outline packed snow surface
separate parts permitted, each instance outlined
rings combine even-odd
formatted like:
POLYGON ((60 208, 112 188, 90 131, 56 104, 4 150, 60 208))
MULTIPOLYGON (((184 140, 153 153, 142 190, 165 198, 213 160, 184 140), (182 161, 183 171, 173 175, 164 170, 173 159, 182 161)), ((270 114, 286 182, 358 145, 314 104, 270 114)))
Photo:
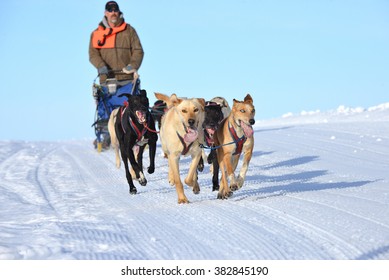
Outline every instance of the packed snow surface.
MULTIPOLYGON (((185 192, 191 203, 178 206, 175 188, 169 185, 167 180, 168 164, 161 154, 160 141, 158 145, 155 174, 146 174, 148 184, 144 188, 135 182, 139 194, 129 195, 124 168, 116 169, 113 150, 97 153, 93 148, 91 140, 51 142, 0 141, 0 259, 135 259, 139 260, 238 259, 307 260, 348 259, 389 259, 389 107, 388 103, 367 109, 341 107, 329 112, 302 112, 298 115, 288 114, 278 119, 257 122, 254 127, 255 148, 244 185, 227 200, 216 200, 217 193, 213 192, 209 165, 199 174, 200 194, 196 195, 185 185, 185 192)), ((185 157, 180 160, 180 171, 183 178, 188 171, 191 158, 185 157)), ((145 152, 144 167, 148 167, 148 156, 145 152)))

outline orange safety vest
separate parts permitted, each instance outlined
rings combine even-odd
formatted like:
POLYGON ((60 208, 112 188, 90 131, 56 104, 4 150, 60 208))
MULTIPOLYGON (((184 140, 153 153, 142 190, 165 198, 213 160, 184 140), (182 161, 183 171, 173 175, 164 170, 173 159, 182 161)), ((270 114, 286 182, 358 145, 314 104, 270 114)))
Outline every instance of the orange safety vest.
POLYGON ((99 25, 97 31, 96 29, 93 33, 92 39, 93 47, 98 49, 105 48, 115 48, 116 34, 126 29, 127 24, 124 21, 120 26, 112 28, 104 28, 103 26, 99 25))

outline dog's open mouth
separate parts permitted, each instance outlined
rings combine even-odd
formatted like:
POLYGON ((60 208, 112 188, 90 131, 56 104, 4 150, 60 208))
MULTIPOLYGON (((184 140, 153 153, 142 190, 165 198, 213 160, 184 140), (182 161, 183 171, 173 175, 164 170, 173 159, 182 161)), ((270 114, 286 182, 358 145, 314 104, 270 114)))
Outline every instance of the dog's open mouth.
POLYGON ((142 124, 146 122, 146 113, 142 111, 137 111, 135 112, 138 122, 142 124))
POLYGON ((207 142, 214 144, 212 143, 214 142, 213 139, 214 135, 216 131, 217 130, 213 127, 206 127, 205 132, 206 130, 206 134, 207 142))
POLYGON ((198 135, 198 131, 195 129, 189 128, 188 127, 187 132, 184 136, 184 141, 187 143, 191 143, 195 141, 197 139, 198 135))
POLYGON ((240 121, 240 125, 243 130, 245 136, 248 138, 252 137, 252 136, 254 132, 252 126, 247 124, 242 121, 240 121))

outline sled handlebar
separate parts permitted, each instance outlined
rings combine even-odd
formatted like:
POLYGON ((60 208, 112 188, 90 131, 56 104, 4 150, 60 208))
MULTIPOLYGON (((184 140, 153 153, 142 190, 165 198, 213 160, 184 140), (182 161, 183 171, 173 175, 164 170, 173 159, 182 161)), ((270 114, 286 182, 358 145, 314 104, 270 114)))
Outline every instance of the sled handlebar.
POLYGON ((122 71, 122 70, 109 70, 109 74, 119 74, 130 75, 125 73, 122 71))
MULTIPOLYGON (((119 74, 126 75, 131 75, 129 74, 124 73, 122 70, 108 70, 108 75, 115 75, 119 74)), ((99 75, 98 76, 102 75, 102 74, 97 74, 99 75)), ((107 74, 103 74, 103 75, 105 75, 107 74)))
POLYGON ((108 70, 108 74, 99 74, 98 72, 98 74, 94 80, 95 81, 102 75, 106 75, 107 77, 107 79, 111 79, 115 80, 117 78, 114 76, 119 75, 130 75, 133 73, 129 74, 128 74, 124 72, 121 70, 108 70))

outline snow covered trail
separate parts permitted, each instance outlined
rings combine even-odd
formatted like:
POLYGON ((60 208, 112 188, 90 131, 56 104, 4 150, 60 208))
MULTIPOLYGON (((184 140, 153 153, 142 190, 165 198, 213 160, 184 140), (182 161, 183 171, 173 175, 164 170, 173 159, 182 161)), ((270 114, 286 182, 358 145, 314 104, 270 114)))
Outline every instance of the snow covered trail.
MULTIPOLYGON (((258 123, 255 128, 255 149, 244 186, 226 201, 216 200, 216 192, 211 192, 212 184, 208 164, 199 177, 201 193, 195 196, 187 186, 185 191, 191 204, 178 206, 175 189, 168 184, 167 177, 168 166, 158 147, 155 174, 146 174, 148 181, 147 187, 138 186, 138 195, 129 195, 123 167, 118 171, 115 166, 113 150, 97 154, 90 141, 42 142, 0 142, 0 259, 159 259, 163 260, 182 259, 320 259, 389 259, 389 112, 385 109, 384 114, 361 113, 347 119, 341 116, 328 119, 310 116, 258 123)), ((180 166, 182 176, 188 172, 190 159, 182 158, 180 166)), ((148 167, 148 154, 144 166, 148 167)))

